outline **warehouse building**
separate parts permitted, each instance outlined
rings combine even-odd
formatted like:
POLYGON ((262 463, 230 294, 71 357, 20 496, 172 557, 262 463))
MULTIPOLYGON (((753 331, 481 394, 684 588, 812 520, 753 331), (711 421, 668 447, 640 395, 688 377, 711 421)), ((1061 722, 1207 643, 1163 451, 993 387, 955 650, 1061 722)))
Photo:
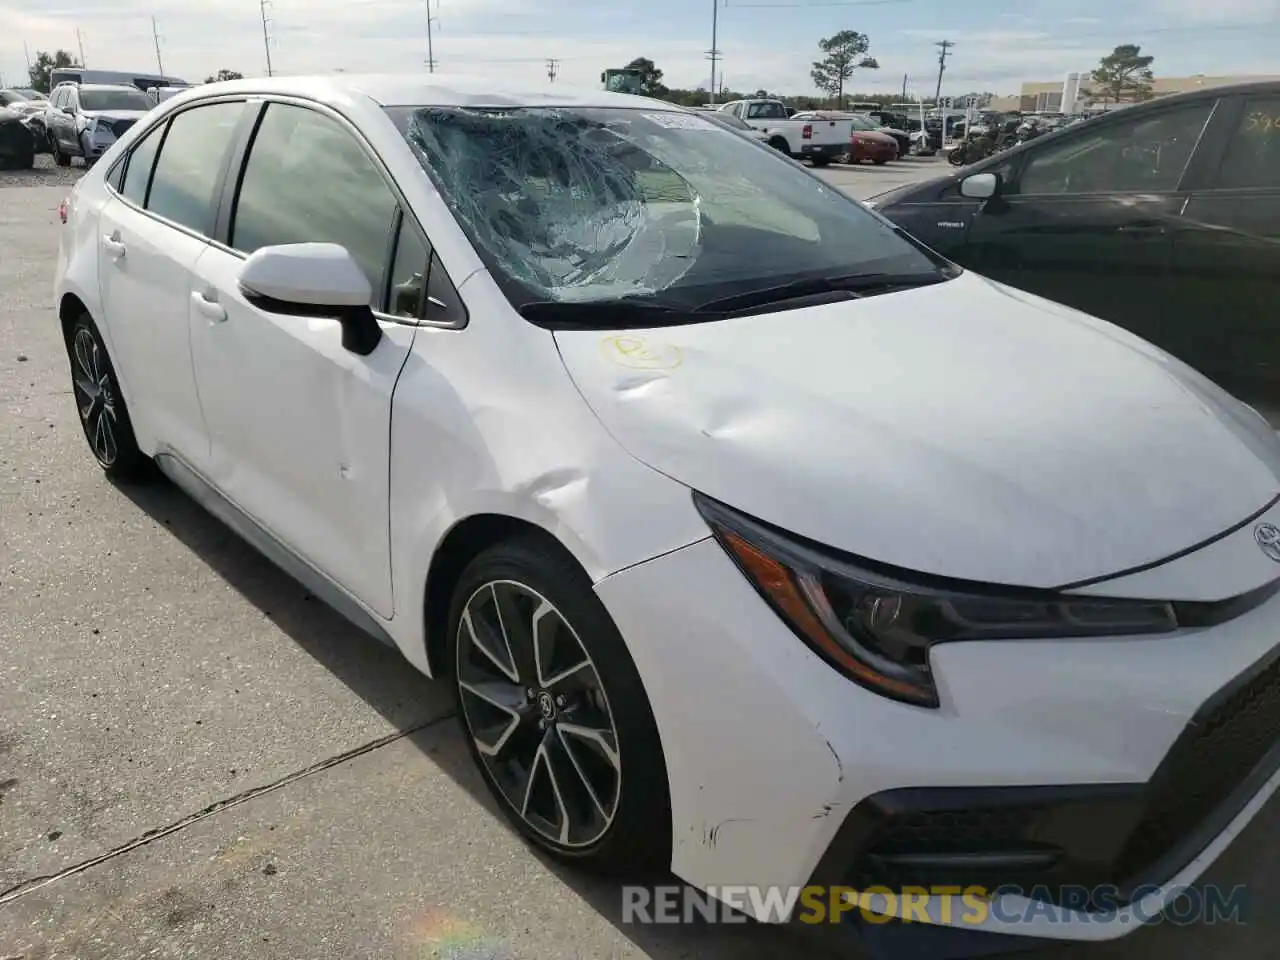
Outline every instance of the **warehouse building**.
MULTIPOLYGON (((1072 113, 1094 105, 1102 105, 1105 95, 1088 96, 1087 91, 1091 84, 1089 72, 1068 74, 1064 80, 1039 82, 1023 82, 1018 98, 1001 98, 1001 106, 1010 110, 1016 109, 1025 112, 1055 112, 1072 113)), ((1280 74, 1274 75, 1249 75, 1221 76, 1199 75, 1177 78, 1155 78, 1152 87, 1153 96, 1159 96, 1248 82, 1280 81, 1280 74)))

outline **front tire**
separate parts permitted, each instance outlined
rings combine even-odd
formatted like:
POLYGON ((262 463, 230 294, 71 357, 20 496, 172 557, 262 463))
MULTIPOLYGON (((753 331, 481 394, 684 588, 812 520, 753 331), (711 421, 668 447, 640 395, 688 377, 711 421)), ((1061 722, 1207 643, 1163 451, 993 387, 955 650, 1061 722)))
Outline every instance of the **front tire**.
POLYGON ((485 550, 464 571, 452 599, 449 634, 461 726, 475 762, 506 816, 526 839, 562 860, 604 871, 663 869, 670 864, 671 830, 665 763, 655 720, 628 648, 583 571, 555 546, 535 537, 521 537, 485 550))
POLYGON ((95 459, 108 477, 123 480, 137 480, 145 477, 150 461, 138 448, 125 402, 104 343, 94 322, 86 313, 77 319, 67 335, 66 343, 72 375, 73 393, 85 438, 95 459))
POLYGON ((70 167, 72 162, 70 156, 64 153, 59 142, 53 134, 49 134, 49 139, 50 149, 55 165, 59 167, 70 167))
POLYGON ((815 157, 810 160, 814 168, 822 168, 828 166, 831 161, 829 158, 823 157, 815 157))

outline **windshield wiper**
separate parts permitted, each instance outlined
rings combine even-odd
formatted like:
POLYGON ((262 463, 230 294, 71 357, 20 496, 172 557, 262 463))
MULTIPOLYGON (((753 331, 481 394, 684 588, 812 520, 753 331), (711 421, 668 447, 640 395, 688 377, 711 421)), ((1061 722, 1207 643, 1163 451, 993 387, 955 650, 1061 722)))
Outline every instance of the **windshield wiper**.
POLYGON ((518 310, 521 316, 533 323, 549 327, 589 329, 614 329, 637 328, 715 319, 715 315, 692 317, 689 309, 668 305, 623 298, 604 301, 534 301, 521 305, 518 310))
POLYGON ((950 278, 947 273, 940 271, 936 273, 911 274, 867 273, 802 279, 713 299, 693 307, 695 313, 713 312, 730 313, 830 293, 845 293, 858 297, 885 293, 938 283, 950 278))

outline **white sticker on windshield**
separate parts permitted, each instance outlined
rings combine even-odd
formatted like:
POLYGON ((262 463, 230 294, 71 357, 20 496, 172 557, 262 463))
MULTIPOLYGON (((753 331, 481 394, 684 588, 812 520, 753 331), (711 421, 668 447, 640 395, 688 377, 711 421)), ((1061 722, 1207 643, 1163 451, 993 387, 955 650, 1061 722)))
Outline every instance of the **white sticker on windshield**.
POLYGON ((716 124, 697 115, 673 112, 662 112, 664 113, 644 114, 645 118, 667 129, 712 130, 717 129, 716 124))

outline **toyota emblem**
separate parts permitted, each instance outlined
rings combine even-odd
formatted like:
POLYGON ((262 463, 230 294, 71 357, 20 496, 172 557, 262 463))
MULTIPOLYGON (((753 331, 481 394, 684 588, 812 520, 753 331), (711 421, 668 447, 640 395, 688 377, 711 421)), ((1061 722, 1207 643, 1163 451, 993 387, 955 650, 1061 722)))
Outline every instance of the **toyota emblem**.
POLYGON ((1254 537, 1257 544, 1267 557, 1276 562, 1280 562, 1280 527, 1270 523, 1260 523, 1254 529, 1254 537))

